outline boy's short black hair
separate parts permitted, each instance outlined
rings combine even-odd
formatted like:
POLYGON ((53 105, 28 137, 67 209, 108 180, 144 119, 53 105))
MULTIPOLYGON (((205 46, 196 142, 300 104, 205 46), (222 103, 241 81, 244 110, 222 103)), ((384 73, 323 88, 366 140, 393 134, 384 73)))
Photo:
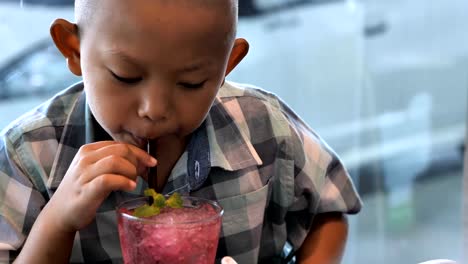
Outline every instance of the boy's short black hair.
MULTIPOLYGON (((233 40, 236 34, 237 27, 238 11, 238 0, 147 0, 150 1, 178 1, 185 4, 191 4, 201 8, 223 7, 227 9, 227 20, 230 16, 234 20, 233 25, 232 32, 230 32, 231 38, 233 40)), ((80 30, 80 34, 82 34, 86 27, 92 23, 94 14, 94 10, 98 9, 100 3, 105 0, 75 0, 75 21, 78 26, 80 30)), ((120 0, 123 1, 135 1, 133 0, 120 0)), ((117 0, 111 0, 114 1, 119 1, 117 0)))

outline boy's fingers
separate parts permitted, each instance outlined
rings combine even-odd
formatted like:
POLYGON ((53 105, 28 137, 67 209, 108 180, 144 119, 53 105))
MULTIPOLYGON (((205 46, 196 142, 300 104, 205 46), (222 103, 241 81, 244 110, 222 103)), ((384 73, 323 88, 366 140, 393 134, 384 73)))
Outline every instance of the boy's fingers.
POLYGON ((142 163, 147 166, 152 167, 156 165, 157 163, 156 159, 150 155, 145 151, 135 146, 130 144, 120 143, 115 144, 102 147, 99 151, 107 154, 108 155, 112 154, 121 156, 127 158, 131 162, 138 166, 138 164, 142 163))
POLYGON ((87 184, 88 189, 89 193, 91 199, 105 199, 110 192, 120 190, 126 191, 130 191, 134 190, 136 186, 136 182, 129 179, 121 175, 111 174, 105 174, 95 178, 87 184))
POLYGON ((136 146, 129 144, 127 144, 127 145, 141 162, 150 167, 156 166, 157 162, 157 160, 152 156, 145 151, 147 150, 143 150, 136 146))
POLYGON ((131 162, 134 166, 138 168, 142 166, 145 167, 152 167, 156 165, 157 161, 152 157, 144 151, 135 146, 128 144, 113 142, 105 141, 107 142, 97 142, 102 144, 90 146, 82 150, 87 154, 83 155, 86 165, 90 165, 99 161, 109 156, 120 156, 126 159, 131 162), (100 149, 95 147, 100 146, 100 149))
POLYGON ((96 150, 106 146, 115 144, 118 142, 112 141, 100 141, 98 142, 90 143, 85 145, 81 147, 82 151, 87 152, 96 150))
POLYGON ((101 175, 108 174, 115 174, 124 176, 132 180, 136 180, 138 174, 137 167, 132 163, 128 160, 122 157, 114 155, 112 155, 104 158, 93 164, 87 171, 87 175, 83 180, 84 182, 88 182, 101 175))

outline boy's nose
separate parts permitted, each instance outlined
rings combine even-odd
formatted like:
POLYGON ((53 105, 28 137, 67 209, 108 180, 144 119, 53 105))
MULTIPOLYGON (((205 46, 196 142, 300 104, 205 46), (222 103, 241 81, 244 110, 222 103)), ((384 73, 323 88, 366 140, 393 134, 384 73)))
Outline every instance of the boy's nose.
POLYGON ((160 122, 168 119, 170 113, 171 97, 170 92, 159 89, 147 89, 148 91, 142 94, 139 106, 138 112, 139 116, 143 118, 148 119, 154 122, 160 122))

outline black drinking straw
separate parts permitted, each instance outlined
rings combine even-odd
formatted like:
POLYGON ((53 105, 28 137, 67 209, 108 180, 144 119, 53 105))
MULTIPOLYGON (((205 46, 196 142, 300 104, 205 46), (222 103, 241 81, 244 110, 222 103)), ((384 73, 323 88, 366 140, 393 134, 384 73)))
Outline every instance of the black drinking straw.
MULTIPOLYGON (((155 190, 157 190, 157 166, 153 167, 151 167, 149 168, 148 179, 148 184, 149 188, 151 188, 155 190)), ((154 148, 152 153, 151 151, 150 144, 150 140, 148 140, 147 143, 147 153, 155 158, 156 152, 154 148)))

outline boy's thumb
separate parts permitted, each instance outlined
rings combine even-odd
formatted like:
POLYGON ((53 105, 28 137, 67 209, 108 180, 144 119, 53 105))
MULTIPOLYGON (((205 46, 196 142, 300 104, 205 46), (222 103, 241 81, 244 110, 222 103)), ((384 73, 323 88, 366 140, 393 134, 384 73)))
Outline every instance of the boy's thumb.
POLYGON ((221 264, 237 264, 237 263, 233 258, 229 257, 224 257, 223 259, 222 257, 221 264))

